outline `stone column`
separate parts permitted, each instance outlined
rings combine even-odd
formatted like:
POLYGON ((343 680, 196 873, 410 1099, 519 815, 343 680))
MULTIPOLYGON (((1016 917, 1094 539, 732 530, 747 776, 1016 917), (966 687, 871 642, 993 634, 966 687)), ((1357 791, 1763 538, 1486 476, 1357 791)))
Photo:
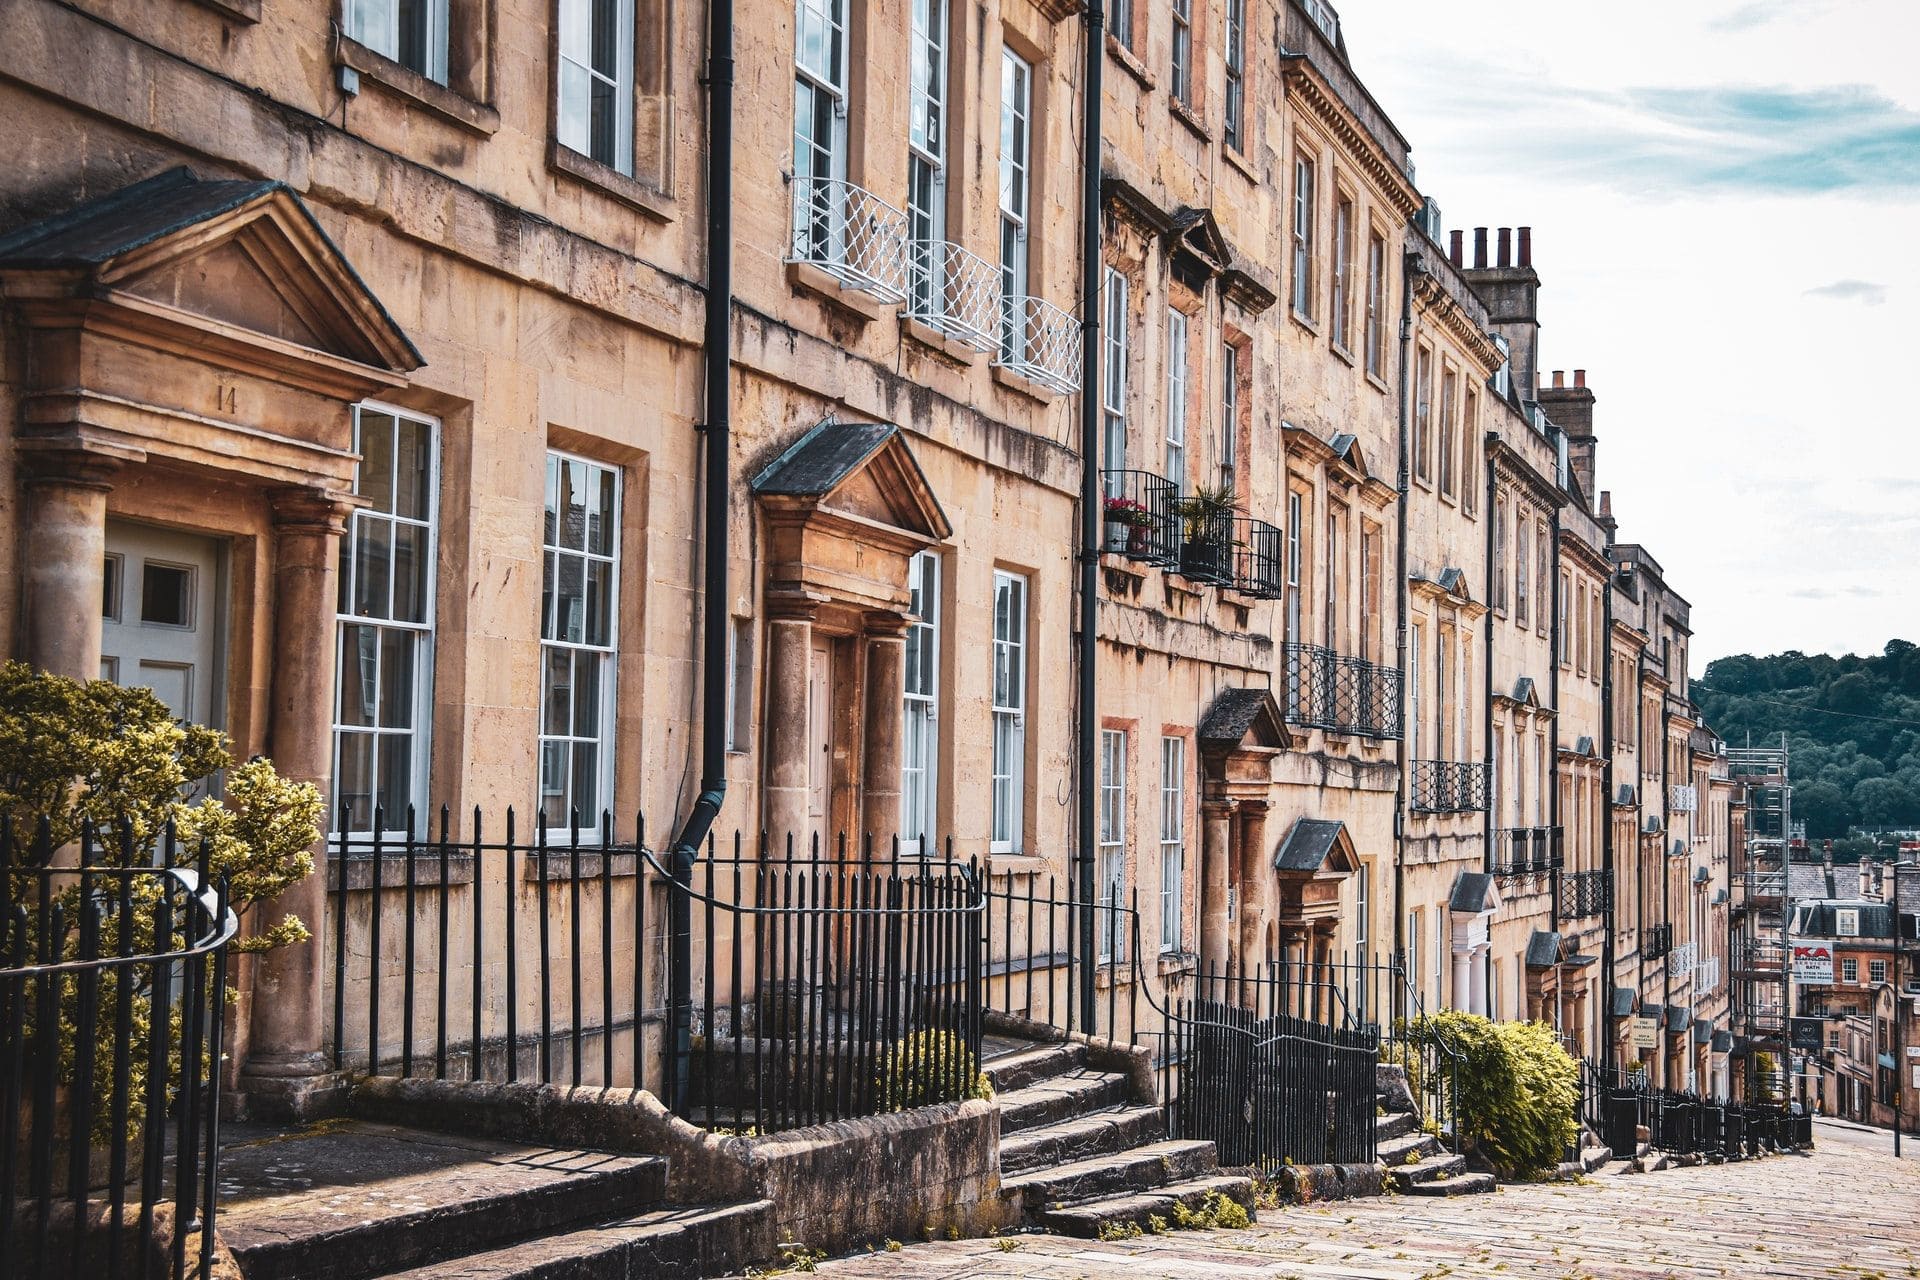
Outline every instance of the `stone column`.
POLYGON ((1271 898, 1270 890, 1274 877, 1264 839, 1264 821, 1268 803, 1256 800, 1240 800, 1238 804, 1236 827, 1239 839, 1239 859, 1241 894, 1240 953, 1235 967, 1249 972, 1266 960, 1262 940, 1271 898))
POLYGON ((1488 957, 1490 953, 1490 944, 1481 944, 1471 948, 1468 960, 1468 1007, 1471 1012, 1486 1015, 1489 1011, 1488 986, 1488 957))
POLYGON ((889 856, 893 841, 901 826, 901 789, 904 725, 905 618, 895 613, 873 612, 866 617, 867 642, 862 793, 862 831, 877 856, 889 856))
POLYGON ((27 453, 20 558, 21 653, 30 664, 47 672, 80 680, 100 678, 106 502, 119 460, 78 450, 27 453))
MULTIPOLYGON (((1200 955, 1202 966, 1225 965, 1232 945, 1228 908, 1230 889, 1235 880, 1232 864, 1231 829, 1235 804, 1230 800, 1209 798, 1202 803, 1202 837, 1200 955)), ((1245 911, 1244 890, 1240 910, 1245 911)))
POLYGON ((809 767, 810 719, 808 711, 809 671, 815 603, 804 598, 770 597, 767 651, 766 762, 766 829, 769 853, 781 853, 790 834, 798 851, 804 852, 809 829, 809 767))
MULTIPOLYGON (((269 703, 269 753, 278 772, 290 779, 314 784, 326 797, 330 784, 339 543, 351 505, 340 495, 298 488, 273 494, 274 517, 271 692, 269 703)), ((315 872, 264 908, 260 926, 267 929, 286 917, 297 917, 316 935, 310 942, 265 953, 255 972, 248 1053, 239 1085, 256 1111, 306 1118, 331 1108, 344 1099, 323 1048, 327 1018, 324 997, 327 853, 324 840, 314 850, 315 872)))
POLYGON ((1456 949, 1453 953, 1453 969, 1452 988, 1454 996, 1454 1006, 1468 1012, 1479 1013, 1483 1011, 1475 1001, 1473 992, 1474 950, 1470 947, 1464 950, 1456 949))

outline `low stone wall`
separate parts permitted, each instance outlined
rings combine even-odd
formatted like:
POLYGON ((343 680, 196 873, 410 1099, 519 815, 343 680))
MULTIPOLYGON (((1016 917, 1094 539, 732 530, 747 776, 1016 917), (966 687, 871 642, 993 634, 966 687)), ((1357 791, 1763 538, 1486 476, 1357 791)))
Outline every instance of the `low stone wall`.
POLYGON ((1385 1193, 1386 1170, 1379 1164, 1325 1164, 1321 1165, 1287 1165, 1274 1172, 1269 1179, 1285 1203, 1306 1204, 1351 1198, 1379 1196, 1385 1193))
POLYGON ((774 1202, 779 1241, 834 1253, 894 1239, 905 1241, 948 1235, 973 1236, 1013 1224, 1014 1216, 998 1192, 999 1110, 989 1101, 967 1101, 827 1124, 760 1137, 719 1136, 685 1123, 646 1091, 517 1084, 375 1078, 356 1087, 351 1110, 365 1119, 518 1142, 662 1155, 669 1161, 667 1195, 673 1203, 694 1204, 765 1198, 774 1202))

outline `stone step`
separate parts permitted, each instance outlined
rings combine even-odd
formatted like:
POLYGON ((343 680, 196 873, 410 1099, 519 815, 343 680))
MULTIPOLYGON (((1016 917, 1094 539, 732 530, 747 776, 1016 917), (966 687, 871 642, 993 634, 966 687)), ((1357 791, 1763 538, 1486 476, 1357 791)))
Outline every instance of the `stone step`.
POLYGON ((1164 1138, 1166 1130, 1165 1116, 1159 1107, 1142 1105, 1116 1108, 1003 1135, 999 1148, 1002 1177, 1039 1168, 1076 1161, 1137 1146, 1164 1138))
POLYGON ((1594 1145, 1582 1149, 1580 1162, 1584 1171, 1589 1173, 1613 1160, 1612 1151, 1604 1145, 1594 1145))
POLYGON ((717 1207, 673 1207, 391 1274, 387 1280, 698 1280, 702 1277, 740 1273, 750 1266, 776 1260, 773 1202, 764 1200, 717 1207))
POLYGON ((1112 1107, 1127 1100, 1128 1080, 1123 1074, 1080 1068, 1066 1074, 1052 1077, 999 1096, 1002 1134, 1033 1128, 1112 1107))
POLYGON ((1375 1126, 1376 1143, 1382 1143, 1407 1134, 1418 1128, 1418 1118, 1411 1112, 1398 1112, 1376 1117, 1375 1126))
POLYGON ((348 1120, 299 1130, 253 1134, 243 1129, 222 1152, 218 1232, 247 1280, 359 1280, 646 1209, 664 1198, 667 1161, 658 1157, 538 1148, 348 1120))
POLYGON ((1053 1207, 1146 1190, 1216 1173, 1217 1167, 1214 1145, 1208 1141, 1162 1141, 1084 1160, 1044 1168, 1002 1179, 1002 1194, 1018 1198, 1031 1216, 1053 1207))
POLYGON ((1393 1138, 1380 1141, 1376 1143, 1376 1158, 1391 1169, 1408 1163, 1408 1155, 1416 1153, 1423 1158, 1440 1150, 1440 1143, 1431 1135, 1416 1129, 1393 1138))
POLYGON ((1150 1229, 1149 1218, 1157 1216, 1174 1225, 1176 1204, 1183 1204, 1191 1210, 1200 1210, 1210 1194, 1219 1194, 1244 1206, 1252 1213, 1253 1185, 1250 1178, 1219 1174, 1175 1183, 1153 1191, 1127 1194, 1044 1212, 1041 1225, 1061 1234, 1091 1238, 1098 1237, 1104 1229, 1134 1225, 1145 1231, 1150 1229))
POLYGON ((1066 1074, 1083 1066, 1086 1059, 1086 1046, 1076 1043, 1054 1045, 1037 1045, 1032 1048, 991 1059, 982 1068, 992 1084, 996 1094, 1003 1094, 1025 1088, 1040 1081, 1066 1074))
POLYGON ((1463 1173, 1451 1177, 1413 1184, 1402 1189, 1408 1194, 1426 1196, 1447 1197, 1489 1193, 1495 1190, 1496 1184, 1493 1175, 1485 1173, 1463 1173))
POLYGON ((1425 1157, 1417 1163, 1387 1166, 1388 1181, 1397 1189, 1405 1191, 1421 1184, 1444 1180, 1464 1172, 1466 1165, 1465 1157, 1442 1152, 1425 1157))

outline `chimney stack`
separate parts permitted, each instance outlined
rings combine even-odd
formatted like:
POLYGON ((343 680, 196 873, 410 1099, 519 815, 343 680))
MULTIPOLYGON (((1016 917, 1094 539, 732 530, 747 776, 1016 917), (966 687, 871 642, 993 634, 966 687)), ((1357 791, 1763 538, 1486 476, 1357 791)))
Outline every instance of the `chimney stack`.
POLYGON ((1554 389, 1560 389, 1564 387, 1564 371, 1560 370, 1553 370, 1551 385, 1554 389))
POLYGON ((1594 393, 1586 384, 1586 369, 1575 369, 1569 386, 1563 369, 1554 371, 1551 386, 1540 388, 1537 399, 1546 416, 1566 434, 1569 467, 1583 495, 1590 500, 1594 492, 1596 439, 1594 429, 1594 393))
POLYGON ((1517 265, 1522 268, 1531 268, 1531 226, 1523 226, 1518 228, 1518 258, 1517 265))
POLYGON ((1500 227, 1497 233, 1497 266, 1503 270, 1512 266, 1511 251, 1511 229, 1506 227, 1500 227))
POLYGON ((1462 230, 1456 229, 1451 232, 1450 241, 1450 261, 1457 267, 1464 266, 1464 234, 1462 230))
POLYGON ((1487 268, 1488 234, 1488 227, 1477 227, 1474 231, 1474 269, 1483 270, 1487 268))
POLYGON ((1531 227, 1498 227, 1497 252, 1491 252, 1489 228, 1475 227, 1472 266, 1466 269, 1470 283, 1488 310, 1491 331, 1506 340, 1511 355, 1513 386, 1524 397, 1542 384, 1539 355, 1538 291, 1541 283, 1531 264, 1531 227), (1518 254, 1516 262, 1516 229, 1518 254))
POLYGON ((1574 369, 1574 387, 1579 388, 1584 388, 1586 384, 1586 371, 1583 369, 1574 369))

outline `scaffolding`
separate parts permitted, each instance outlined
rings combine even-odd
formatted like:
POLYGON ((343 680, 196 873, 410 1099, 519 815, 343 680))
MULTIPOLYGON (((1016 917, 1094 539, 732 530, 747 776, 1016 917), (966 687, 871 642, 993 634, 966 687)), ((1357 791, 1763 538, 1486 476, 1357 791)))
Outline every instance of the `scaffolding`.
POLYGON ((1730 1016, 1734 1056, 1745 1064, 1739 1075, 1747 1101, 1784 1101, 1790 1080, 1791 952, 1787 924, 1791 919, 1792 884, 1789 868, 1796 851, 1788 752, 1784 733, 1778 745, 1728 749, 1728 776, 1741 787, 1735 801, 1745 809, 1745 837, 1733 869, 1728 951, 1731 963, 1730 1016))

